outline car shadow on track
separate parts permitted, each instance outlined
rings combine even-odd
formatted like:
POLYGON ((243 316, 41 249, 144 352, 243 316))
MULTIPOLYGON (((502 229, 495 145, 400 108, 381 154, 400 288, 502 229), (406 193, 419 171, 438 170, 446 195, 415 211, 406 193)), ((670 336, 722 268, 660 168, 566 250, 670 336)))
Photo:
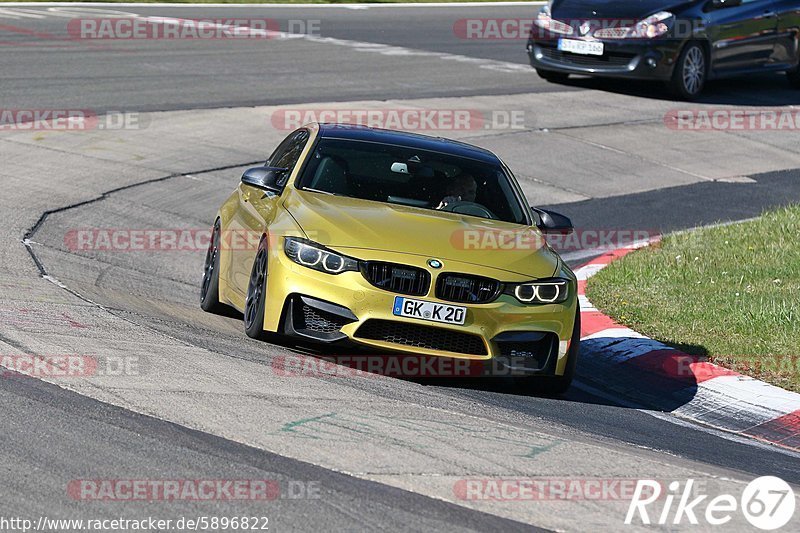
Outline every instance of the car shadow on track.
POLYGON ((520 377, 501 372, 486 364, 446 358, 382 352, 351 346, 321 346, 283 337, 272 341, 294 352, 272 363, 277 372, 289 376, 326 377, 375 377, 379 375, 405 380, 419 385, 466 391, 475 391, 585 403, 668 412, 675 411, 695 398, 699 382, 717 375, 705 361, 707 352, 702 346, 668 345, 652 339, 634 338, 597 338, 583 341, 575 381, 571 389, 559 396, 547 392, 540 377, 520 377))
POLYGON ((614 399, 624 406, 667 412, 675 411, 693 400, 698 393, 698 384, 717 375, 716 367, 707 363, 707 350, 701 346, 684 344, 678 345, 666 343, 655 339, 635 337, 596 337, 581 341, 581 354, 576 379, 582 386, 598 391, 602 396, 614 399))
POLYGON ((677 105, 707 104, 767 107, 793 105, 800 104, 800 91, 790 87, 785 75, 777 73, 709 81, 700 97, 694 102, 684 102, 675 97, 664 83, 654 81, 632 80, 572 76, 566 81, 559 84, 570 87, 598 90, 630 96, 669 101, 675 101, 677 105))

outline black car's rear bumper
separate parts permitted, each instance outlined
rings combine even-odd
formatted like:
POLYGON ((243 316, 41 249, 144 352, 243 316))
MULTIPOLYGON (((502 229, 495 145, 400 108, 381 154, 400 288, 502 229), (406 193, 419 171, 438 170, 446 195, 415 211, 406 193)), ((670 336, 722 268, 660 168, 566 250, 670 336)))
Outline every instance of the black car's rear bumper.
POLYGON ((528 41, 527 49, 531 64, 534 68, 565 73, 627 78, 667 80, 671 78, 674 66, 683 42, 676 40, 661 40, 657 42, 640 40, 622 42, 604 41, 604 52, 602 56, 576 54, 558 50, 558 39, 537 40, 533 39, 528 41))

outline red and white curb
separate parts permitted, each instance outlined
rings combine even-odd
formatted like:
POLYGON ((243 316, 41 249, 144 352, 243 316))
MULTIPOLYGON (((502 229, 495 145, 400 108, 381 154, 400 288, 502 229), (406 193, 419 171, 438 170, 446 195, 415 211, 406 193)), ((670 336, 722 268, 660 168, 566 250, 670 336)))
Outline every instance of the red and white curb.
POLYGON ((575 270, 581 309, 581 366, 588 369, 589 380, 602 380, 604 385, 615 383, 614 392, 645 407, 656 408, 708 426, 778 445, 796 451, 800 451, 800 395, 707 362, 701 357, 689 355, 638 333, 617 323, 594 307, 585 295, 586 280, 612 262, 636 249, 650 244, 656 240, 623 247, 604 254, 575 270))

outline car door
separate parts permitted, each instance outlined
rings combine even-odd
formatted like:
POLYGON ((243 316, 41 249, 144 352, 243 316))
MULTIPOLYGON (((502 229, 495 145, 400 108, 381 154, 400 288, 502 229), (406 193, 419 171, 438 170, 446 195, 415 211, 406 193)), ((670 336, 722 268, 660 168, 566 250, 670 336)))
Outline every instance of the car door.
MULTIPOLYGON (((260 239, 279 207, 280 194, 275 192, 240 183, 238 189, 239 200, 238 207, 230 222, 228 239, 231 247, 230 284, 243 303, 249 281, 252 266, 260 239)), ((266 162, 266 166, 287 169, 276 176, 275 184, 281 191, 285 187, 309 139, 309 130, 301 129, 290 134, 278 147, 266 162)))
POLYGON ((712 48, 711 53, 712 66, 715 71, 721 73, 728 71, 753 69, 771 62, 777 39, 777 23, 776 0, 711 0, 708 5, 709 33, 712 48))

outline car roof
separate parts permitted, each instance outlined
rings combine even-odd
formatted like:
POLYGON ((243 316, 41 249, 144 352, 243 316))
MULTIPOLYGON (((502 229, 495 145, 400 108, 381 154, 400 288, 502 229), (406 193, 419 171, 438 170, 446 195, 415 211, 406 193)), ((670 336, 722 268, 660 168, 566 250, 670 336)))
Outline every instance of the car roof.
POLYGON ((490 151, 473 145, 440 137, 435 137, 402 131, 382 129, 359 125, 327 123, 319 123, 319 134, 321 138, 343 139, 373 142, 439 152, 473 159, 493 164, 500 164, 499 158, 490 151))

